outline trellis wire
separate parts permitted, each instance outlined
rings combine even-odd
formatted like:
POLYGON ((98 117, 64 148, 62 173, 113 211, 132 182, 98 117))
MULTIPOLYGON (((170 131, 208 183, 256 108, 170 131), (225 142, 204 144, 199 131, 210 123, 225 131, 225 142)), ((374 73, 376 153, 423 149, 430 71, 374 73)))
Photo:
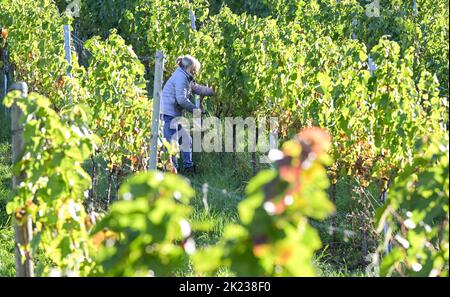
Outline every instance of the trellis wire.
MULTIPOLYGON (((203 200, 205 196, 205 187, 208 191, 210 190, 223 196, 228 197, 234 199, 238 201, 242 201, 245 197, 228 192, 226 189, 222 189, 209 185, 211 184, 198 182, 194 180, 190 180, 190 183, 197 187, 202 189, 203 195, 203 200)), ((350 238, 355 237, 357 233, 355 231, 343 228, 337 227, 332 226, 331 224, 327 224, 311 220, 309 220, 311 226, 322 229, 327 231, 327 233, 332 234, 332 232, 337 232, 343 234, 346 238, 350 238)), ((336 215, 344 215, 347 213, 336 211, 336 215)), ((209 205, 208 210, 209 212, 209 205)))
POLYGON ((218 193, 222 195, 233 199, 238 201, 242 201, 244 198, 243 196, 233 194, 229 192, 225 189, 218 188, 210 185, 211 184, 205 183, 201 183, 194 180, 190 180, 190 183, 198 187, 203 189, 204 185, 207 184, 208 191, 211 190, 216 193, 218 193))
MULTIPOLYGON (((93 56, 93 53, 85 47, 85 41, 84 41, 77 36, 73 31, 71 34, 71 37, 73 41, 73 42, 83 53, 87 53, 89 56, 93 56)), ((155 60, 155 57, 151 56, 137 56, 137 58, 142 62, 140 63, 146 64, 150 62, 155 60)))

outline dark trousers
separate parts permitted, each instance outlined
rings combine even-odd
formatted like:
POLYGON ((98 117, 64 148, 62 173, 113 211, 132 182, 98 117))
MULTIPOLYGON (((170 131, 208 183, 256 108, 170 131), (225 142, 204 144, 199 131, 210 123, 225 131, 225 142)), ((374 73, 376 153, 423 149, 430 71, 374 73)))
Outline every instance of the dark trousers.
MULTIPOLYGON (((162 115, 162 119, 164 123, 164 127, 163 131, 164 137, 170 144, 174 141, 179 143, 181 147, 182 156, 183 160, 183 165, 185 169, 193 166, 192 157, 192 138, 189 132, 184 129, 181 124, 172 123, 175 117, 167 115, 162 115)), ((173 155, 172 159, 174 166, 179 170, 178 162, 177 158, 173 155)))

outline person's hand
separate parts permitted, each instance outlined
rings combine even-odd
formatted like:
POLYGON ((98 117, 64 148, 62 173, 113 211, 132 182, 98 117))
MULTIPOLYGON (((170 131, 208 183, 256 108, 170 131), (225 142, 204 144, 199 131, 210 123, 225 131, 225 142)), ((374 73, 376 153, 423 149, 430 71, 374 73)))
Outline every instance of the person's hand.
POLYGON ((213 96, 214 95, 218 94, 216 92, 216 86, 214 85, 212 85, 211 88, 213 92, 213 96))

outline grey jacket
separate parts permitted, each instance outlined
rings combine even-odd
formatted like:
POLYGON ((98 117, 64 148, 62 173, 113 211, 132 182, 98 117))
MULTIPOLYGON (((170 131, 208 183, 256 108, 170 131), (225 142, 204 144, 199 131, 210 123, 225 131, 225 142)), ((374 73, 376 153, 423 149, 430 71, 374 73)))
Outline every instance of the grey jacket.
POLYGON ((190 98, 192 93, 202 96, 214 96, 214 91, 210 88, 196 84, 192 76, 180 67, 179 66, 166 83, 163 89, 162 94, 161 107, 160 114, 177 117, 181 115, 182 110, 185 109, 191 112, 197 108, 194 103, 190 102, 190 98))

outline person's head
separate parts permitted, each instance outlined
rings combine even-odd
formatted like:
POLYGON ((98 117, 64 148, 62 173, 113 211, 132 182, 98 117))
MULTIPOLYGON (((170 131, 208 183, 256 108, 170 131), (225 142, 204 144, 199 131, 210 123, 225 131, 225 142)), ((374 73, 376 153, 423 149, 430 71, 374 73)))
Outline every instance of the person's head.
POLYGON ((197 59, 192 56, 188 55, 184 55, 186 56, 181 56, 177 58, 176 63, 178 66, 182 68, 187 72, 194 76, 200 71, 201 64, 200 63, 197 59))

